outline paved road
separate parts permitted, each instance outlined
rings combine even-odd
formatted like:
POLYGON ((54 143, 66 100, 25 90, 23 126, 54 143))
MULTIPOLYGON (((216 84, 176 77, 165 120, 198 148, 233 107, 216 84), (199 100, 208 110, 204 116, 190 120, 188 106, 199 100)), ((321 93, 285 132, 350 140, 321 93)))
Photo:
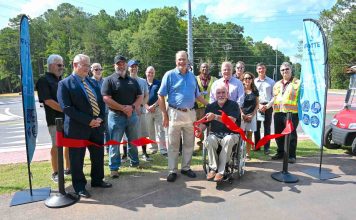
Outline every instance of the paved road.
MULTIPOLYGON (((23 118, 23 114, 21 97, 13 97, 11 98, 0 98, 0 135, 1 139, 0 152, 21 151, 25 150, 25 139, 23 118)), ((38 122, 38 133, 36 149, 42 149, 50 147, 50 139, 48 133, 47 125, 45 119, 44 108, 40 107, 38 101, 36 101, 36 107, 38 122)))

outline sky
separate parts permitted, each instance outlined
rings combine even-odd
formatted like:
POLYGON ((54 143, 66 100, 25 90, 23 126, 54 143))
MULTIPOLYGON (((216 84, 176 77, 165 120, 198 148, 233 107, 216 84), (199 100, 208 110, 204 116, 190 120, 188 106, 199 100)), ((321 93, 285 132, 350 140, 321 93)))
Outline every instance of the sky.
MULTIPOLYGON (((223 23, 228 22, 232 22, 244 27, 244 36, 248 36, 252 37, 254 41, 261 41, 269 44, 291 58, 292 62, 299 61, 294 56, 297 52, 298 40, 302 39, 302 24, 303 19, 308 18, 318 19, 321 11, 330 9, 336 2, 336 0, 233 0, 191 0, 192 6, 192 15, 196 17, 203 15, 207 16, 211 22, 218 22, 223 23)), ((21 13, 25 13, 31 17, 36 17, 41 15, 49 9, 55 9, 61 3, 66 2, 80 8, 84 11, 92 14, 96 14, 103 9, 110 15, 114 15, 115 11, 121 8, 130 11, 137 9, 143 10, 144 9, 161 8, 165 6, 175 6, 181 9, 187 10, 188 0, 85 0, 73 0, 69 1, 61 0, 18 0, 14 1, 4 0, 0 0, 0 7, 2 11, 0 15, 0 29, 6 27, 9 19, 21 13)))

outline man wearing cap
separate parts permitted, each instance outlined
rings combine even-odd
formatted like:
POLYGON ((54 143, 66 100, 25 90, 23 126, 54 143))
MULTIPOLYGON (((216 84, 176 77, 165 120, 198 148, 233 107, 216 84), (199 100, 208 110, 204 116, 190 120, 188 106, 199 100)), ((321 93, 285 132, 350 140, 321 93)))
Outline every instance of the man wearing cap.
MULTIPOLYGON (((138 138, 138 123, 139 123, 136 109, 140 108, 143 100, 143 96, 140 88, 138 82, 134 79, 127 75, 127 67, 126 58, 121 55, 117 55, 114 59, 115 72, 111 75, 105 78, 102 87, 101 91, 104 101, 109 106, 108 123, 109 136, 116 141, 121 141, 124 133, 126 133, 129 142, 138 138)), ((111 145, 109 148, 109 166, 112 178, 118 178, 119 176, 118 170, 119 170, 121 163, 119 145, 111 145)), ((128 145, 128 155, 130 159, 130 166, 134 167, 138 167, 139 163, 138 154, 138 149, 130 143, 128 145)))
POLYGON ((173 182, 177 179, 178 164, 179 146, 181 133, 183 137, 181 173, 191 178, 195 178, 196 174, 190 169, 190 165, 194 146, 194 132, 193 123, 196 119, 196 114, 194 108, 194 103, 197 100, 206 105, 209 103, 201 96, 197 82, 193 73, 187 67, 188 57, 186 51, 178 51, 176 54, 176 68, 165 73, 162 80, 161 86, 158 92, 159 105, 162 112, 163 120, 163 126, 168 128, 168 164, 169 174, 167 177, 167 182, 173 182), (168 110, 166 107, 165 96, 168 96, 168 110))
MULTIPOLYGON (((148 86, 144 78, 138 77, 138 67, 139 61, 131 59, 128 63, 128 69, 131 77, 137 80, 138 83, 140 87, 141 91, 143 95, 143 102, 140 106, 140 107, 136 109, 136 111, 138 115, 139 121, 138 126, 139 124, 138 130, 139 134, 139 138, 141 137, 145 137, 149 136, 147 129, 146 120, 145 114, 146 112, 143 106, 147 103, 148 97, 148 86)), ((150 161, 152 160, 147 153, 146 149, 146 145, 142 145, 142 150, 143 156, 142 154, 142 159, 146 161, 150 161)))

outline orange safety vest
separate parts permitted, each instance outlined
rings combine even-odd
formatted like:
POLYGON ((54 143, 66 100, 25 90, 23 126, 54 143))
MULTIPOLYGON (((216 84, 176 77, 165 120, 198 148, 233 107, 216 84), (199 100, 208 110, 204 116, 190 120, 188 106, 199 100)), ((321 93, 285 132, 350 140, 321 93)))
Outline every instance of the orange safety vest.
POLYGON ((298 102, 300 86, 300 80, 293 78, 293 79, 286 87, 284 93, 283 92, 283 85, 282 80, 279 81, 274 85, 273 90, 274 98, 274 102, 273 106, 274 112, 279 112, 288 113, 286 112, 298 113, 298 102))
MULTIPOLYGON (((211 76, 208 86, 207 90, 203 90, 205 89, 203 87, 200 79, 199 76, 196 76, 196 77, 200 91, 202 92, 202 91, 206 93, 207 94, 203 94, 203 97, 208 103, 210 99, 210 93, 213 82, 217 80, 217 78, 213 76, 211 76)), ((205 107, 204 104, 198 101, 197 102, 198 108, 202 108, 205 107)))

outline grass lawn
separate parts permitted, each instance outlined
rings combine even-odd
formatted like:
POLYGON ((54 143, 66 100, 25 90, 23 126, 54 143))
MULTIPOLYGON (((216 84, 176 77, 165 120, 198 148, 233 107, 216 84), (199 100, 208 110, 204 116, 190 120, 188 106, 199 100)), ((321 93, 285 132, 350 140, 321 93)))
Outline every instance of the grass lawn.
MULTIPOLYGON (((29 188, 29 184, 27 172, 27 166, 25 162, 20 164, 16 164, 0 165, 0 194, 7 194, 22 190, 29 188)), ((49 186, 54 190, 58 190, 58 185, 51 180, 51 168, 49 160, 42 162, 35 162, 31 163, 31 169, 33 177, 32 184, 34 189, 49 186)), ((152 155, 153 160, 152 162, 141 162, 141 169, 134 168, 130 168, 128 162, 124 163, 120 170, 121 176, 129 175, 137 173, 153 173, 163 171, 167 169, 167 160, 168 159, 158 154, 152 155)), ((298 141, 297 157, 318 156, 320 151, 315 144, 308 140, 298 141)), ((251 151, 251 155, 252 161, 266 161, 270 160, 270 156, 264 155, 263 150, 255 152, 251 151)), ((193 169, 201 169, 202 157, 199 151, 198 155, 193 157, 192 162, 193 169)), ((87 157, 85 160, 85 174, 88 180, 90 177, 90 161, 87 157)), ((324 148, 324 154, 342 154, 345 150, 341 149, 337 150, 329 150, 324 148)), ((109 169, 107 168, 108 162, 107 156, 105 156, 105 178, 109 179, 109 169)), ((276 145, 274 141, 272 141, 271 148, 271 156, 276 152, 276 145)), ((70 186, 71 183, 70 176, 66 176, 66 186, 70 186)))

